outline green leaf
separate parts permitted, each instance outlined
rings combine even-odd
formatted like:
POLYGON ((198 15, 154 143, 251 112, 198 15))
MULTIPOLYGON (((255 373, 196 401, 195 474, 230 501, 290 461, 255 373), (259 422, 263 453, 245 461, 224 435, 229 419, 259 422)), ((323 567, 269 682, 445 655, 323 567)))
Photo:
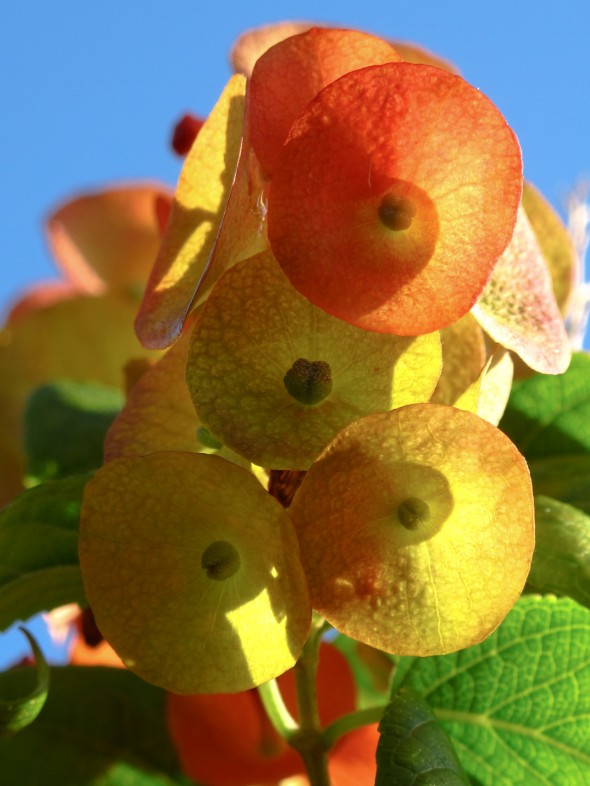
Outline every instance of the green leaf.
POLYGON ((573 355, 569 369, 562 376, 536 375, 514 383, 506 411, 499 427, 506 433, 528 460, 585 453, 590 452, 590 354, 578 353, 573 355))
POLYGON ((35 683, 31 689, 30 685, 31 669, 17 669, 0 674, 0 737, 7 736, 23 729, 34 721, 41 711, 46 701, 49 687, 49 668, 41 650, 33 636, 26 629, 20 628, 28 640, 35 656, 35 683))
POLYGON ((165 725, 165 692, 145 683, 127 671, 116 669, 81 667, 68 667, 52 669, 52 687, 45 707, 35 723, 12 738, 0 741, 0 783, 22 786, 151 786, 167 786, 189 783, 181 774, 165 725))
POLYGON ((542 459, 534 461, 529 464, 535 494, 551 497, 572 505, 590 515, 590 455, 586 454, 542 459))
POLYGON ((590 783, 590 611, 565 598, 527 596, 520 600, 501 626, 481 644, 450 655, 413 660, 402 685, 412 688, 425 698, 450 736, 467 773, 485 786, 575 786, 590 783))
POLYGON ((536 545, 530 573, 527 582, 530 589, 542 593, 551 593, 568 596, 590 609, 590 517, 576 508, 548 497, 541 496, 535 499, 536 521, 536 545))
POLYGON ((107 430, 125 402, 121 390, 94 383, 85 383, 63 380, 36 388, 30 396, 24 415, 24 443, 27 456, 27 473, 31 481, 38 482, 86 472, 100 467, 103 460, 103 443, 107 430))
POLYGON ((46 483, 23 493, 0 512, 0 632, 17 620, 25 620, 36 613, 74 602, 87 606, 78 561, 78 536, 79 514, 84 487, 90 476, 86 475, 46 483))
POLYGON ((387 707, 379 726, 380 737, 377 749, 377 773, 375 786, 415 786, 422 784, 429 786, 468 786, 469 782, 447 735, 436 719, 426 701, 411 689, 405 689, 398 693, 387 707))
POLYGON ((333 645, 344 654, 353 673, 357 689, 357 708, 361 709, 387 703, 389 699, 391 676, 394 665, 390 656, 370 646, 339 633, 333 641, 333 645))

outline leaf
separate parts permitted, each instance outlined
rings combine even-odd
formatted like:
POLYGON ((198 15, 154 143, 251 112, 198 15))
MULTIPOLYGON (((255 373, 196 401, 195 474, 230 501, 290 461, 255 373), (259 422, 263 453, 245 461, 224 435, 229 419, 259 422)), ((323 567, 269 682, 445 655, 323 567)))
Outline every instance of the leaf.
POLYGON ((37 386, 60 379, 67 379, 83 382, 91 381, 114 387, 124 387, 123 366, 132 358, 156 357, 156 353, 147 353, 140 345, 133 331, 133 321, 137 307, 130 299, 112 295, 101 297, 81 296, 55 302, 49 306, 30 311, 0 332, 0 434, 0 505, 10 501, 22 488, 22 476, 24 472, 24 455, 22 447, 22 416, 28 396, 37 386))
POLYGON ((303 32, 316 25, 310 22, 285 22, 281 21, 247 30, 236 39, 230 52, 230 60, 235 72, 246 74, 247 78, 251 76, 254 65, 262 54, 277 43, 289 37, 303 32))
POLYGON ((418 782, 430 786, 468 786, 469 782, 447 735, 436 719, 426 701, 411 689, 405 689, 396 695, 387 707, 379 725, 380 737, 377 749, 377 774, 375 786, 415 786, 418 782))
POLYGON ((580 454, 582 455, 561 456, 533 461, 529 463, 535 495, 545 495, 559 500, 575 507, 590 515, 590 454, 580 454))
POLYGON ((525 456, 529 460, 590 452, 590 355, 576 352, 567 371, 559 376, 536 375, 514 383, 506 411, 500 426, 525 456))
POLYGON ((392 672, 394 667, 391 656, 377 649, 339 633, 334 640, 334 646, 344 654, 354 675, 357 691, 357 708, 362 709, 373 706, 387 703, 392 672))
POLYGON ((432 403, 454 404, 459 396, 467 390, 480 376, 482 370, 486 363, 486 349, 483 331, 470 312, 463 317, 440 331, 443 362, 441 375, 431 399, 432 403))
POLYGON ((164 693, 123 670, 85 667, 70 667, 52 669, 52 686, 45 708, 35 723, 11 739, 0 741, 0 783, 23 786, 169 786, 189 783, 181 774, 165 726, 164 693))
POLYGON ((90 476, 86 475, 47 483, 23 493, 0 512, 0 631, 5 630, 16 620, 29 618, 33 614, 72 602, 87 606, 78 562, 77 538, 80 507, 83 489, 90 476))
POLYGON ((482 644, 451 655, 413 660, 403 679, 403 687, 411 687, 425 698, 452 739, 466 772, 484 786, 571 786, 590 782, 590 612, 566 598, 528 596, 521 599, 501 626, 482 644))
POLYGON ((494 425, 498 424, 505 409, 509 397, 513 376, 513 362, 508 351, 498 345, 482 369, 479 376, 459 397, 453 405, 459 408, 474 412, 494 425))
POLYGON ((576 508, 548 497, 535 498, 536 522, 536 545, 530 574, 527 580, 529 588, 541 593, 552 593, 568 596, 583 605, 590 608, 590 517, 576 508))
POLYGON ((10 735, 23 729, 33 722, 42 710, 47 698, 49 686, 49 667, 38 644, 32 635, 26 629, 20 628, 28 640, 35 656, 36 668, 36 683, 32 690, 29 686, 30 680, 21 678, 30 676, 31 669, 17 669, 0 674, 0 737, 10 735))
POLYGON ((86 472, 101 466, 103 459, 103 444, 107 430, 124 403, 123 393, 118 389, 94 383, 84 383, 67 380, 61 380, 36 388, 30 396, 24 415, 24 441, 27 458, 29 478, 38 483, 48 480, 86 472))

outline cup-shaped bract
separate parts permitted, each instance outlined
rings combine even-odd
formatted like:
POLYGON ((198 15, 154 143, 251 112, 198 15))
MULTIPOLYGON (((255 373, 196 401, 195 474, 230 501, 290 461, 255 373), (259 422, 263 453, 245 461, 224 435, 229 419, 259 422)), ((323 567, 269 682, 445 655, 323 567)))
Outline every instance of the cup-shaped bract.
POLYGON ((455 407, 468 410, 475 413, 494 425, 498 425, 505 410, 509 398, 514 372, 514 364, 509 352, 498 345, 477 377, 452 403, 455 407))
POLYGON ((292 668, 309 633, 311 611, 295 533, 286 512, 248 472, 218 457, 200 454, 172 452, 112 461, 99 470, 86 487, 81 514, 80 559, 86 592, 99 628, 127 666, 148 681, 178 693, 212 693, 245 691, 292 668))
POLYGON ((248 469, 249 462, 220 443, 201 423, 195 411, 185 380, 186 361, 190 335, 188 330, 167 351, 156 364, 147 370, 131 388, 126 403, 108 430, 104 445, 104 460, 110 461, 116 458, 139 456, 162 451, 213 453, 248 469))
POLYGON ((224 274, 207 300, 195 324, 187 365, 187 380, 192 399, 201 420, 223 443, 256 464, 277 469, 307 469, 340 429, 359 417, 430 398, 441 371, 441 351, 438 333, 415 338, 381 334, 363 330, 326 314, 293 289, 269 251, 236 265, 224 274))
POLYGON ((234 182, 242 141, 245 98, 245 79, 240 75, 235 75, 229 81, 185 159, 161 244, 150 275, 136 321, 137 335, 144 346, 163 349, 175 341, 182 331, 200 281, 207 269, 209 260, 234 182))
POLYGON ((573 292, 580 275, 580 262, 578 258, 572 237, 555 211, 538 190, 530 183, 525 181, 523 189, 522 206, 531 225, 550 272, 556 301, 562 314, 567 315, 573 292))
POLYGON ((472 314, 468 313, 458 321, 440 331, 443 362, 442 372, 431 400, 433 403, 448 404, 452 405, 465 390, 478 379, 487 360, 485 339, 483 331, 472 314))
POLYGON ((274 254, 294 287, 325 311, 366 329, 409 335, 423 334, 449 325, 468 312, 486 284, 496 262, 512 236, 522 189, 522 162, 517 138, 492 102, 461 78, 430 66, 405 63, 390 63, 352 71, 326 87, 300 114, 291 129, 270 185, 268 211, 268 236, 274 254))
POLYGON ((510 243, 498 262, 489 281, 473 309, 473 314, 484 329, 492 338, 503 346, 513 351, 531 368, 545 374, 562 374, 567 368, 571 359, 571 348, 562 317, 554 295, 551 275, 525 211, 521 208, 518 213, 517 223, 510 243))
POLYGON ((81 292, 98 294, 108 290, 130 295, 137 301, 141 296, 157 253, 161 237, 157 214, 157 206, 160 201, 167 205, 172 201, 172 194, 163 186, 139 183, 119 186, 83 195, 58 207, 48 218, 46 232, 50 248, 57 263, 69 281, 74 282, 81 292))
POLYGON ((314 27, 306 31, 286 38, 268 49, 256 62, 249 83, 248 125, 254 149, 267 176, 272 177, 290 128, 301 111, 323 88, 343 75, 363 67, 402 60, 393 47, 384 40, 359 31, 314 27))
POLYGON ((234 43, 230 52, 230 61, 235 72, 241 73, 250 79, 255 64, 260 57, 270 48, 285 39, 303 32, 317 25, 309 21, 281 21, 255 27, 242 32, 234 43))
POLYGON ((402 655, 426 656, 451 652, 481 641, 495 629, 521 594, 529 569, 534 545, 534 511, 530 477, 525 460, 503 433, 473 413, 438 404, 418 404, 357 420, 340 433, 308 472, 289 510, 300 539, 303 564, 309 582, 312 604, 337 629, 374 647, 402 655))

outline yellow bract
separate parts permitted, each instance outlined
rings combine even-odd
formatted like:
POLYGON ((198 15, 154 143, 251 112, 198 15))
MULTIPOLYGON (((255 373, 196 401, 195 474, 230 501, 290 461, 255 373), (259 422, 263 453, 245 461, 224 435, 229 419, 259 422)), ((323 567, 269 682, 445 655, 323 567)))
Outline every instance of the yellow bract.
POLYGON ((155 366, 145 372, 132 388, 126 403, 108 431, 105 443, 105 461, 117 458, 139 456, 161 451, 213 452, 245 468, 250 468, 249 462, 221 444, 216 451, 212 447, 216 441, 207 434, 194 409, 185 380, 186 361, 190 332, 187 332, 171 347, 155 366))
POLYGON ((140 339, 145 346, 163 348, 173 342, 180 334, 200 279, 206 269, 232 185, 241 145, 244 112, 245 78, 236 74, 228 83, 217 104, 201 130, 184 163, 171 211, 170 217, 137 320, 136 326, 140 339))
POLYGON ((81 517, 80 558, 87 595, 100 629, 127 666, 148 681, 178 693, 215 693, 243 691, 275 677, 294 665, 309 632, 311 610, 294 530, 283 507, 265 492, 253 476, 219 457, 187 453, 161 453, 135 459, 117 459, 104 466, 86 487, 81 517))
POLYGON ((443 405, 416 404, 383 414, 369 416, 345 428, 310 469, 290 509, 300 540, 303 561, 314 607, 339 630, 370 645, 397 654, 423 656, 451 652, 479 642, 495 629, 520 595, 529 570, 534 544, 534 511, 530 479, 525 460, 503 433, 474 414, 443 405))
POLYGON ((452 404, 456 407, 473 412, 494 425, 498 425, 508 402, 513 376, 514 367, 511 357, 507 350, 498 346, 486 363, 479 376, 452 404))
POLYGON ((307 469, 321 451, 342 427, 362 416, 430 398, 441 370, 441 351, 438 333, 412 338, 369 332, 332 317, 313 305, 291 286, 269 251, 236 265, 220 280, 204 305, 195 326, 187 363, 187 381, 195 407, 204 424, 227 445, 256 464, 277 469, 307 469), (311 407, 290 394, 285 377, 299 360, 304 364, 323 363, 331 375, 331 392, 311 407))
POLYGON ((571 296, 577 280, 579 263, 572 239, 559 217, 549 204, 533 185, 525 181, 523 189, 522 206, 533 229, 550 271, 556 300, 562 314, 566 315, 571 296))
POLYGON ((441 374, 431 401, 435 403, 448 404, 453 404, 457 399, 473 382, 477 380, 486 361, 486 351, 484 335, 482 330, 473 316, 470 312, 456 322, 440 331, 443 363, 441 374))

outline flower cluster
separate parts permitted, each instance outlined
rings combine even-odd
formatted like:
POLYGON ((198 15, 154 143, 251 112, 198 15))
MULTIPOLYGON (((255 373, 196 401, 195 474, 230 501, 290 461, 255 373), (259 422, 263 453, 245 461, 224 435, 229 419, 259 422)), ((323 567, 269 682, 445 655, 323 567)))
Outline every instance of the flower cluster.
MULTIPOLYGON (((101 631, 128 669, 173 693, 169 702, 170 727, 187 772, 216 786, 277 780, 303 771, 265 717, 255 688, 277 677, 286 696, 294 693, 292 673, 322 620, 356 641, 394 655, 426 656, 454 652, 484 640, 499 625, 523 591, 534 549, 534 501, 527 462, 498 426, 508 397, 515 366, 555 375, 565 370, 571 357, 563 321, 573 274, 571 257, 545 245, 544 228, 555 219, 539 193, 523 181, 519 143, 498 108, 446 63, 417 49, 350 30, 282 25, 246 34, 233 49, 234 74, 205 123, 184 117, 173 142, 186 157, 174 197, 156 186, 112 190, 65 205, 49 221, 49 238, 68 281, 30 293, 12 312, 0 356, 2 374, 16 383, 3 391, 2 416, 18 424, 29 392, 47 379, 64 377, 120 384, 119 369, 127 362, 127 401, 107 433, 104 464, 85 487, 79 549, 86 593, 101 631), (211 741, 210 756, 230 745, 227 726, 236 711, 250 719, 248 739, 235 739, 237 754, 220 765, 192 759, 190 735, 196 728, 211 741), (102 351, 100 359, 66 351, 72 325, 102 351), (30 363, 42 334, 52 334, 44 368, 30 363), (129 325, 139 305, 135 327, 143 348, 136 344, 129 325)), ((355 708, 352 684, 337 698, 350 679, 340 655, 327 646, 319 684, 322 725, 355 708)), ((19 431, 9 427, 1 451, 6 501, 19 490, 24 467, 19 431)), ((358 743, 366 747, 375 727, 342 739, 329 758, 335 783, 344 783, 358 743)))
POLYGON ((506 347, 543 371, 563 371, 570 354, 546 264, 522 205, 522 163, 517 139, 496 107, 462 78, 434 65, 408 62, 386 41, 355 31, 312 28, 280 41, 257 57, 248 76, 234 75, 189 151, 136 324, 143 344, 157 348, 175 342, 165 357, 139 380, 106 440, 107 463, 86 488, 79 550, 88 594, 102 630, 128 666, 145 678, 176 692, 243 691, 277 676, 296 663, 308 635, 312 607, 342 632, 391 653, 422 655, 450 652, 480 641, 496 628, 521 593, 529 569, 534 540, 532 495, 526 462, 496 426, 510 386, 511 366, 506 347), (295 487, 306 473, 287 512, 271 492, 277 472, 295 487), (487 353, 481 326, 504 346, 487 353), (535 287, 525 285, 519 267, 539 276, 535 287), (530 297, 543 304, 530 318, 530 297))

